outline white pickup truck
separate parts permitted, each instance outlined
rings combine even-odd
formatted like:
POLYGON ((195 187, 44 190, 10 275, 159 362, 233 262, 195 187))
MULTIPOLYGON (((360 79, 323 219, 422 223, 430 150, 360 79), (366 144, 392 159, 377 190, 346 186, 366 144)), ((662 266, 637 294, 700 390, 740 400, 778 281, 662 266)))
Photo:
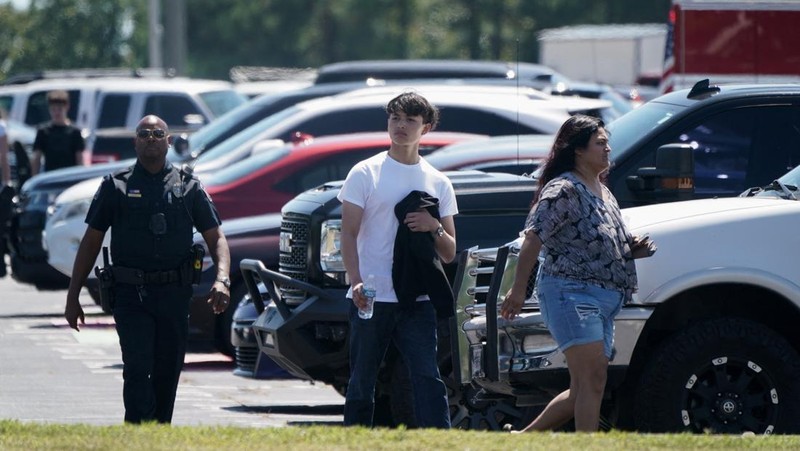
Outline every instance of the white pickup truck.
MULTIPOLYGON (((640 289, 618 315, 615 325, 615 357, 611 363, 603 410, 604 424, 618 428, 656 432, 666 431, 764 434, 800 432, 800 219, 800 166, 763 189, 752 189, 736 198, 693 200, 626 209, 622 212, 634 234, 649 233, 659 248, 654 256, 636 261, 640 289)), ((569 379, 564 359, 542 320, 535 297, 527 301, 522 315, 509 322, 494 313, 512 283, 521 239, 500 248, 465 251, 462 255, 457 288, 458 373, 462 381, 479 389, 475 399, 512 399, 519 407, 545 404, 554 394, 568 387, 569 379), (492 274, 490 285, 480 287, 479 274, 492 274)))

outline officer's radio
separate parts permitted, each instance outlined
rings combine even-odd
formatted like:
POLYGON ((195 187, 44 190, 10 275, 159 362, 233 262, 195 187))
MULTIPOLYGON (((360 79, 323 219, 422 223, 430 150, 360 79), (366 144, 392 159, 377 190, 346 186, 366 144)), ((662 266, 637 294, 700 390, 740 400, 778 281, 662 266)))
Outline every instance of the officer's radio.
POLYGON ((193 244, 191 248, 189 258, 180 267, 180 276, 183 284, 188 285, 199 285, 203 267, 203 260, 205 253, 204 247, 200 244, 193 244))
POLYGON ((194 244, 191 249, 191 256, 188 267, 191 283, 194 285, 199 285, 203 267, 203 261, 205 254, 205 248, 200 244, 194 244))

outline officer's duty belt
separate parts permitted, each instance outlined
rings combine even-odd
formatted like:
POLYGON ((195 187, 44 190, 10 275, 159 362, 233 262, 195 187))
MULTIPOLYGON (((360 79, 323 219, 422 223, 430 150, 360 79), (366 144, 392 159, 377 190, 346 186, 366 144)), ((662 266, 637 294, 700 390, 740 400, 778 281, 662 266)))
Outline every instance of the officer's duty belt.
POLYGON ((115 283, 120 283, 136 285, 159 284, 167 284, 180 282, 180 271, 174 270, 147 272, 138 269, 115 266, 113 266, 112 271, 115 283))

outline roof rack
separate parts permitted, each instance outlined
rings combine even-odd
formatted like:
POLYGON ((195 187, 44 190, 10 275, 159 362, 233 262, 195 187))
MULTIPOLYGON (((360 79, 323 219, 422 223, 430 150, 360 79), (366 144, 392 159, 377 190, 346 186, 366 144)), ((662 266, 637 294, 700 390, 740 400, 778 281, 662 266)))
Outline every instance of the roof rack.
POLYGON ((175 73, 174 69, 156 68, 86 68, 82 69, 50 70, 36 71, 18 74, 7 78, 0 83, 1 85, 23 84, 38 80, 48 79, 81 78, 121 77, 148 78, 165 78, 174 77, 175 73))

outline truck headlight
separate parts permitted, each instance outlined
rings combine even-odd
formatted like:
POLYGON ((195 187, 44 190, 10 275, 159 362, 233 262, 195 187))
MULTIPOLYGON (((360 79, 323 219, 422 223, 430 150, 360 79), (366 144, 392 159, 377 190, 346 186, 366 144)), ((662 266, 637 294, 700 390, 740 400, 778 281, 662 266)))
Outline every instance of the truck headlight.
POLYGON ((341 220, 327 220, 322 223, 321 229, 320 252, 320 264, 323 271, 328 272, 345 272, 345 269, 341 253, 341 220))
POLYGON ((552 336, 548 334, 526 334, 522 341, 522 349, 525 354, 545 354, 553 352, 558 349, 558 344, 552 336))

